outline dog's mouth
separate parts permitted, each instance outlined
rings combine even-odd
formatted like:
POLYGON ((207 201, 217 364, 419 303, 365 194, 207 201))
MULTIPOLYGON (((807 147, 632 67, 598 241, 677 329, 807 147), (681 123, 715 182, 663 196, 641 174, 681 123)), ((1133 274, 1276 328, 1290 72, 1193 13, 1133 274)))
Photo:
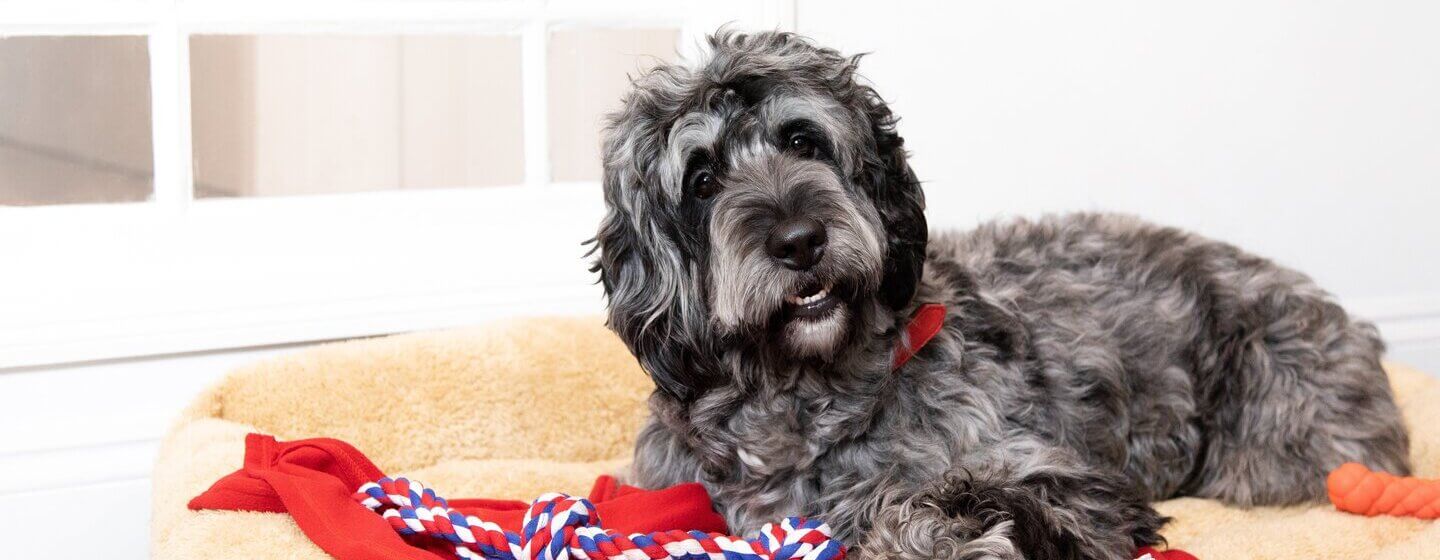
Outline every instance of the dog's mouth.
POLYGON ((793 320, 817 320, 822 319, 834 312, 843 301, 835 291, 833 283, 810 282, 785 298, 784 310, 787 316, 793 320))
POLYGON ((850 314, 847 304, 851 292, 847 283, 841 282, 812 280, 803 284, 784 298, 784 303, 778 313, 778 334, 790 350, 796 355, 825 358, 832 356, 836 348, 847 335, 850 314))

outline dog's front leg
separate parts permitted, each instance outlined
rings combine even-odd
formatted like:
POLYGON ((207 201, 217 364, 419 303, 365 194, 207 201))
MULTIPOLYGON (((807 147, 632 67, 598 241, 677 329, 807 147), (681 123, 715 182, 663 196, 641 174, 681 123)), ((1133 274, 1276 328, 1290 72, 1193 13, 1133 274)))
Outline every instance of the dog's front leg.
POLYGON ((867 559, 987 559, 1020 560, 1080 559, 1131 560, 1137 547, 1159 543, 1158 529, 1166 520, 1135 492, 1121 475, 1101 472, 1082 465, 1067 452, 1022 441, 956 466, 940 482, 919 493, 881 508, 859 544, 856 556, 867 559))

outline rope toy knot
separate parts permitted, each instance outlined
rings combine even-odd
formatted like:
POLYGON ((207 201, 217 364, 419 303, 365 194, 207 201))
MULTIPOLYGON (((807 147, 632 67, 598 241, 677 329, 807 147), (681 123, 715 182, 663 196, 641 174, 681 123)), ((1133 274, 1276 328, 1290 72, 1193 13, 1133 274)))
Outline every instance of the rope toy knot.
POLYGON ((419 482, 387 477, 362 485, 353 496, 356 501, 381 515, 398 534, 444 540, 455 547, 455 556, 463 560, 631 560, 642 558, 653 560, 844 560, 847 549, 833 537, 829 526, 817 520, 794 517, 762 526, 758 539, 750 539, 693 531, 671 531, 626 535, 602 528, 599 513, 589 500, 556 493, 542 495, 527 509, 520 534, 509 532, 495 524, 451 509, 445 499, 419 482))
POLYGON ((831 527, 819 520, 797 517, 791 517, 783 520, 778 524, 765 524, 760 531, 760 540, 764 547, 771 551, 771 560, 781 560, 821 558, 835 558, 838 553, 843 558, 839 543, 832 539, 831 527))
POLYGON ((525 557, 531 560, 569 560, 568 544, 576 534, 577 529, 598 527, 600 523, 598 512, 589 500, 558 493, 546 493, 534 501, 523 519, 522 539, 525 557))

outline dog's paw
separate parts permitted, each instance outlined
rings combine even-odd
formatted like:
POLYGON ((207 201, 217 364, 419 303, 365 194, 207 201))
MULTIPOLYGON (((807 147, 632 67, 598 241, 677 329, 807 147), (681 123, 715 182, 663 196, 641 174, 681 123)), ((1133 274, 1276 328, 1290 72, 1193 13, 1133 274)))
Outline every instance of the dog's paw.
POLYGON ((952 510, 939 500, 941 494, 927 494, 918 495, 880 511, 864 540, 852 556, 859 559, 892 560, 1022 560, 1023 555, 1012 539, 1014 522, 1008 518, 991 523, 979 518, 951 514, 952 510))

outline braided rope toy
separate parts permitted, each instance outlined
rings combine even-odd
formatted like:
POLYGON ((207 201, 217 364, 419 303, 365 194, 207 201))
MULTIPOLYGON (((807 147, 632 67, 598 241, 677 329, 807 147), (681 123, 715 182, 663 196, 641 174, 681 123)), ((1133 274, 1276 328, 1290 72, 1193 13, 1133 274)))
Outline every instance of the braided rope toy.
POLYGON ((1346 463, 1330 473, 1327 479, 1327 487, 1330 499, 1338 510, 1369 516, 1384 515, 1416 517, 1422 519, 1440 519, 1440 480, 1430 480, 1371 471, 1359 463, 1346 463))
POLYGON ((832 539, 829 526, 816 520, 794 517, 762 527, 759 538, 751 539, 693 531, 673 531, 626 535, 600 527, 598 512, 589 500, 556 493, 545 494, 536 499, 524 516, 522 534, 511 533, 493 523, 451 509, 445 499, 418 482, 388 477, 362 485, 353 497, 368 508, 378 513, 402 536, 421 535, 453 544, 457 558, 470 560, 843 560, 847 551, 841 543, 832 539))

